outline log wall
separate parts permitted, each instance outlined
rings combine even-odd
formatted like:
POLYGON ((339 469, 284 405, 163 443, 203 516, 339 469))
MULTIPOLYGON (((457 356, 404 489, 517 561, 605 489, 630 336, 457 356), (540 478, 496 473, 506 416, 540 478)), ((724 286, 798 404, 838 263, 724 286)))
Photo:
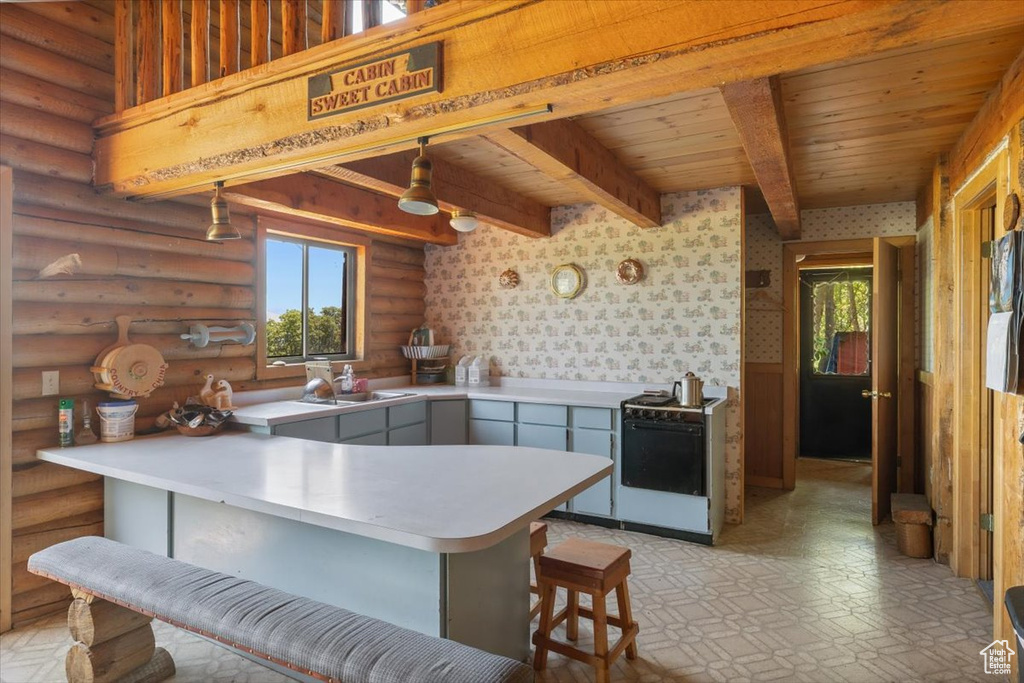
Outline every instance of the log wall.
MULTIPOLYGON (((41 371, 60 371, 60 396, 95 402, 107 396, 95 390, 89 369, 100 351, 115 340, 114 315, 132 316, 131 340, 157 347, 170 364, 165 385, 141 402, 135 429, 146 430, 160 412, 198 392, 206 373, 230 380, 237 391, 270 385, 256 380, 256 346, 218 345, 192 350, 178 335, 188 330, 189 323, 224 324, 255 320, 257 276, 253 215, 232 206, 232 219, 243 231, 244 239, 219 245, 202 241, 211 216, 203 202, 137 204, 98 196, 92 189, 92 120, 114 111, 113 3, 0 4, 0 163, 14 168, 13 273, 13 364, 11 568, 2 567, 2 576, 13 584, 10 611, 14 625, 68 607, 68 589, 27 573, 26 560, 32 552, 62 540, 103 531, 103 491, 100 477, 35 460, 36 449, 57 445, 57 396, 41 397, 41 371), (40 279, 39 270, 74 253, 79 257, 73 273, 40 279)), ((375 241, 368 246, 373 287, 367 309, 366 357, 359 376, 376 377, 406 375, 410 368, 397 349, 424 319, 423 248, 375 241)), ((276 383, 294 385, 296 378, 276 383)))

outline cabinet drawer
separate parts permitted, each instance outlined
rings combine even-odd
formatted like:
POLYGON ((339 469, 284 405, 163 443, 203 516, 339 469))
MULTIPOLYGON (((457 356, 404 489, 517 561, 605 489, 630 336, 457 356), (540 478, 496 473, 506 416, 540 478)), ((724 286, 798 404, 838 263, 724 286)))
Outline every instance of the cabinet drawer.
POLYGON ((511 402, 480 400, 472 400, 470 403, 469 414, 471 418, 493 420, 498 420, 511 422, 515 420, 515 404, 511 402))
POLYGON ((567 431, 565 427, 541 425, 519 424, 517 428, 517 446, 541 448, 564 451, 567 449, 567 431))
POLYGON ((417 401, 417 402, 390 407, 388 409, 388 427, 391 428, 424 422, 426 421, 426 401, 417 401))
POLYGON ((541 404, 523 403, 518 404, 518 421, 522 423, 563 426, 567 426, 567 414, 568 410, 566 406, 541 404))
POLYGON ((339 415, 337 419, 338 429, 338 440, 346 441, 355 436, 359 436, 375 432, 380 432, 386 430, 386 408, 378 409, 339 415))
POLYGON ((614 417, 614 410, 603 408, 575 407, 572 409, 573 421, 573 426, 591 429, 615 430, 614 417))
POLYGON ((275 427, 272 432, 276 435, 306 439, 332 443, 336 441, 335 420, 331 417, 282 424, 275 427))

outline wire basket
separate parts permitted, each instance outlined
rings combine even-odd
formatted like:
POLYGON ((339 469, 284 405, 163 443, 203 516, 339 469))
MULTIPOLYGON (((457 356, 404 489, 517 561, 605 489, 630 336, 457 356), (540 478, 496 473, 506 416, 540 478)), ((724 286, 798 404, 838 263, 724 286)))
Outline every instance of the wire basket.
POLYGON ((400 346, 401 350, 404 357, 408 359, 429 359, 446 357, 449 353, 450 345, 434 345, 432 346, 400 346))

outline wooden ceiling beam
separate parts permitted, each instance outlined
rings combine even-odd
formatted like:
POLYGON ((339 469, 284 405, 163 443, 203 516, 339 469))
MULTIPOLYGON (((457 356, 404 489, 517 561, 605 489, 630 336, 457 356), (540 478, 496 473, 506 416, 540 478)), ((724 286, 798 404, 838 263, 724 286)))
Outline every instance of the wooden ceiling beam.
POLYGON ((599 111, 630 103, 852 59, 890 50, 1024 28, 1018 0, 978 0, 971 2, 780 0, 771 3, 659 0, 592 3, 585 0, 563 0, 557 3, 510 0, 498 3, 448 3, 358 35, 331 42, 101 119, 96 124, 96 187, 124 196, 156 198, 207 190, 215 180, 249 181, 410 149, 418 136, 443 134, 453 140, 508 127, 507 117, 550 105, 552 112, 538 114, 530 123, 599 111), (444 90, 310 120, 308 116, 308 79, 312 76, 432 42, 443 43, 444 90))
MULTIPOLYGON (((441 159, 432 157, 432 188, 442 209, 449 212, 458 209, 473 211, 482 222, 529 237, 550 237, 550 208, 536 201, 480 177, 441 159)), ((396 197, 400 196, 409 186, 411 165, 418 152, 410 151, 323 168, 320 172, 348 183, 396 197)))
POLYGON ((780 236, 784 240, 795 240, 800 238, 800 209, 790 154, 780 83, 777 76, 723 85, 720 89, 780 236))
POLYGON ((619 216, 640 227, 658 227, 662 225, 660 194, 617 159, 615 155, 576 123, 565 118, 486 134, 486 139, 554 179, 572 188, 619 216))
POLYGON ((432 216, 416 216, 401 211, 392 197, 372 192, 308 173, 301 173, 282 177, 226 187, 223 193, 229 201, 278 214, 325 222, 363 231, 443 245, 455 244, 458 237, 448 224, 450 216, 442 212, 432 216))

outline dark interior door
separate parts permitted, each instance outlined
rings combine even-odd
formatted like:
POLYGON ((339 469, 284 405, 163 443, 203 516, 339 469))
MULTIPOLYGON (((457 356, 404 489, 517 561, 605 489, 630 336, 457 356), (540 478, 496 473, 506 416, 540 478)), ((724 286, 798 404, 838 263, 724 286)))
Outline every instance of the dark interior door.
POLYGON ((862 267, 801 271, 800 283, 800 455, 804 457, 858 459, 870 460, 872 407, 861 393, 871 389, 870 355, 871 305, 871 269, 862 267))

